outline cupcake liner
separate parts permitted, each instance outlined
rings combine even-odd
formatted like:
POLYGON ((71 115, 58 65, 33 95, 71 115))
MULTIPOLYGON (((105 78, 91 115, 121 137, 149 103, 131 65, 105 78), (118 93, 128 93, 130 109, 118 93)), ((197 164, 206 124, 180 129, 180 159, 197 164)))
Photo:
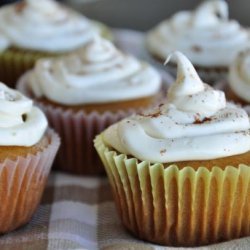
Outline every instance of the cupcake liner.
POLYGON ((91 20, 91 21, 97 28, 100 32, 100 35, 104 38, 113 42, 114 38, 111 30, 109 27, 102 23, 94 20, 91 20))
POLYGON ((113 151, 106 147, 102 139, 102 134, 95 139, 95 147, 104 165, 111 184, 117 208, 122 222, 127 229, 138 238, 159 244, 171 246, 196 246, 209 244, 250 235, 250 217, 249 213, 250 205, 250 167, 242 164, 237 167, 229 166, 223 170, 215 166, 210 171, 202 166, 196 170, 188 166, 180 169, 175 164, 164 168, 163 164, 151 164, 146 161, 140 162, 134 158, 128 158, 126 155, 113 151))
MULTIPOLYGON (((93 141, 96 135, 102 132, 106 128, 122 119, 131 115, 134 113, 142 111, 142 108, 135 109, 121 110, 114 112, 107 111, 103 113, 99 113, 95 111, 88 113, 81 111, 75 112, 69 108, 67 109, 59 107, 55 107, 49 104, 45 104, 35 100, 37 106, 41 108, 47 116, 50 126, 56 130, 61 137, 62 143, 54 165, 56 169, 69 172, 73 174, 86 175, 103 175, 105 173, 100 160, 93 146, 93 141)), ((24 75, 18 83, 17 88, 27 96, 32 97, 32 95, 27 88, 26 76, 24 75)))
POLYGON ((57 55, 53 54, 34 52, 16 49, 7 49, 7 50, 0 53, 0 81, 4 82, 6 84, 10 87, 14 88, 18 79, 23 73, 32 68, 37 60, 41 58, 55 56, 59 56, 60 54, 57 55))
POLYGON ((31 218, 39 204, 47 179, 52 163, 54 159, 60 143, 59 138, 56 133, 49 129, 46 135, 49 137, 50 143, 44 150, 35 154, 29 154, 24 157, 18 157, 14 160, 6 158, 4 162, 0 163, 0 198, 1 202, 0 211, 0 233, 2 234, 13 230, 27 223, 31 218))

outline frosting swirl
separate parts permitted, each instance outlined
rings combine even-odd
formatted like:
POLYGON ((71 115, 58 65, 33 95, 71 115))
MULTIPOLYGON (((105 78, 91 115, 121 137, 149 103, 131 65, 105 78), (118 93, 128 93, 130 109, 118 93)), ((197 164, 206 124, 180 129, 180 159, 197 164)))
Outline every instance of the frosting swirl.
POLYGON ((146 113, 128 118, 110 127, 104 132, 103 136, 105 143, 122 153, 132 155, 141 160, 147 160, 151 162, 158 162, 162 163, 195 160, 206 160, 220 158, 240 154, 249 151, 250 147, 250 125, 247 113, 243 110, 232 104, 226 102, 225 96, 222 91, 212 89, 209 85, 203 83, 200 79, 192 65, 184 55, 177 51, 173 55, 177 62, 177 80, 170 88, 168 94, 168 102, 146 113))
POLYGON ((79 14, 52 0, 45 0, 41 1, 33 0, 23 0, 21 3, 6 5, 0 9, 0 31, 9 39, 9 46, 14 46, 22 48, 42 51, 51 52, 67 52, 78 48, 89 42, 98 31, 94 26, 90 20, 79 14))
POLYGON ((27 76, 30 87, 36 97, 40 97, 44 96, 48 99, 58 103, 69 105, 112 102, 152 96, 158 92, 160 88, 161 80, 157 71, 147 64, 139 61, 135 58, 129 55, 124 54, 120 51, 116 49, 112 43, 97 36, 93 41, 88 44, 82 49, 70 56, 57 59, 45 59, 38 61, 33 71, 27 76))
POLYGON ((233 59, 237 52, 249 43, 249 33, 245 28, 244 30, 236 20, 228 20, 228 7, 226 1, 222 0, 210 0, 212 1, 207 1, 198 6, 194 11, 181 11, 174 15, 170 20, 166 20, 161 23, 147 35, 147 45, 149 50, 158 57, 165 59, 170 52, 177 49, 186 54, 193 64, 205 67, 215 67, 213 66, 227 67, 233 59))
POLYGON ((18 92, 9 88, 2 83, 0 83, 0 146, 32 146, 38 142, 42 137, 47 127, 47 121, 44 114, 38 108, 34 107, 31 100, 22 95, 18 92))
POLYGON ((235 93, 246 102, 250 102, 250 52, 250 48, 247 49, 240 52, 232 63, 230 67, 229 74, 229 82, 230 86, 235 93))

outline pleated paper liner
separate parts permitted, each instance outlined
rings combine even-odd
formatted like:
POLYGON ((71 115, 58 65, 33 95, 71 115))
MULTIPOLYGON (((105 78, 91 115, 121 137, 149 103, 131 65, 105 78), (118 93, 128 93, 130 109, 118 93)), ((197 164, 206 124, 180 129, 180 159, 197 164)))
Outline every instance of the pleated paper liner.
POLYGON ((48 136, 49 144, 41 151, 39 151, 35 154, 29 154, 24 157, 19 157, 15 160, 6 158, 4 162, 0 163, 0 199, 1 203, 0 208, 0 233, 2 234, 13 230, 27 223, 31 218, 38 206, 46 184, 47 178, 60 143, 60 140, 56 133, 49 129, 45 136, 48 136))
MULTIPOLYGON (((35 101, 36 105, 40 107, 43 110, 47 117, 51 127, 55 129, 61 137, 62 143, 54 165, 56 169, 80 175, 104 175, 105 171, 99 158, 96 151, 93 146, 93 141, 96 135, 102 132, 106 128, 122 119, 131 115, 134 113, 142 111, 142 107, 135 109, 120 110, 115 112, 108 111, 101 113, 94 111, 87 113, 83 110, 78 111, 76 112, 69 108, 57 107, 37 101, 35 101)), ((27 87, 26 74, 19 81, 17 86, 19 90, 27 96, 32 97, 32 95, 27 87)), ((156 102, 158 102, 157 98, 156 102)))
MULTIPOLYGON (((9 87, 14 88, 18 79, 27 71, 33 68, 36 61, 41 58, 56 57, 63 56, 68 54, 71 52, 63 53, 52 53, 40 52, 29 50, 14 48, 10 48, 0 53, 0 80, 9 86, 9 87)), ((103 24, 98 22, 93 22, 97 29, 101 30, 101 35, 107 39, 112 40, 113 38, 111 30, 103 24)))
POLYGON ((102 134, 95 139, 95 146, 104 165, 110 181, 112 188, 116 205, 123 225, 133 234, 140 239, 163 245, 172 246, 194 246, 205 245, 237 238, 250 235, 250 167, 243 164, 237 167, 229 166, 223 170, 215 166, 211 171, 202 166, 195 170, 189 166, 179 169, 177 165, 172 165, 165 168, 162 164, 150 164, 148 161, 140 162, 134 158, 129 158, 125 155, 111 150, 105 145, 102 139, 102 134))

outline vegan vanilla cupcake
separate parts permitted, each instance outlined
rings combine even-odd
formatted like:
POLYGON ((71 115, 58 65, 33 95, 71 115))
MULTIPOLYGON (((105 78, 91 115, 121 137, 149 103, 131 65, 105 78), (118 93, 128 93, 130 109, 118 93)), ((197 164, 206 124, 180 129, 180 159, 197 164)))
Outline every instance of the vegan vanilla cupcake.
POLYGON ((250 235, 249 225, 250 193, 250 127, 249 118, 246 112, 233 104, 227 103, 223 92, 212 88, 201 81, 190 61, 181 52, 176 52, 171 55, 177 64, 177 78, 168 91, 167 102, 160 105, 148 112, 129 117, 109 127, 95 139, 95 146, 102 160, 109 178, 120 217, 124 226, 138 238, 159 244, 171 246, 195 246, 209 244, 250 235))
POLYGON ((228 81, 229 85, 226 86, 225 89, 228 99, 245 106, 250 104, 250 48, 247 48, 239 53, 236 57, 234 61, 232 63, 230 67, 228 81))
POLYGON ((38 58, 56 56, 71 52, 82 47, 88 42, 97 34, 101 34, 110 37, 110 33, 104 25, 92 21, 80 14, 53 0, 45 0, 41 1, 33 0, 24 0, 17 3, 7 5, 0 8, 0 33, 4 38, 4 44, 0 41, 0 61, 1 67, 0 76, 0 80, 4 81, 13 86, 20 75, 28 69, 32 68, 35 62, 38 58))
POLYGON ((212 0, 203 2, 193 11, 183 11, 176 13, 173 17, 162 22, 148 33, 146 41, 147 48, 154 58, 163 62, 169 53, 177 49, 186 54, 200 74, 203 79, 214 81, 225 77, 229 66, 237 52, 249 44, 249 31, 241 26, 236 20, 229 20, 228 7, 227 2, 223 0, 212 0))
POLYGON ((161 79, 157 71, 146 63, 142 62, 131 56, 123 53, 115 48, 112 43, 99 37, 97 37, 77 53, 58 59, 45 59, 38 61, 34 69, 22 77, 17 87, 24 93, 33 98, 46 113, 50 123, 53 128, 58 131, 62 139, 62 146, 57 161, 57 167, 62 170, 70 171, 71 173, 82 174, 99 174, 105 172, 98 162, 98 158, 94 149, 92 142, 95 136, 108 126, 117 121, 143 108, 146 108, 158 101, 161 84, 161 79))
POLYGON ((39 108, 34 107, 31 100, 22 95, 18 92, 7 87, 2 83, 0 83, 0 198, 1 202, 0 225, 0 234, 8 232, 17 228, 27 223, 31 218, 39 204, 46 182, 53 161, 59 146, 59 138, 53 131, 47 129, 47 120, 45 116, 39 108))

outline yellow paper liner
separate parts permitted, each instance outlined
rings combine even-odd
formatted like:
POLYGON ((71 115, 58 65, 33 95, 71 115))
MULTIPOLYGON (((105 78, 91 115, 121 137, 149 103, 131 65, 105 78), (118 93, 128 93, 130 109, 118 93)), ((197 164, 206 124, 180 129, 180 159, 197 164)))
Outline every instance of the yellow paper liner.
POLYGON ((49 137, 49 143, 45 149, 35 154, 30 154, 24 157, 18 157, 15 161, 7 158, 4 162, 0 163, 0 199, 1 203, 0 208, 0 234, 2 234, 13 230, 27 223, 31 218, 39 204, 47 179, 49 173, 60 143, 60 140, 57 134, 49 129, 45 136, 49 137))
POLYGON ((145 161, 141 162, 134 158, 130 158, 127 156, 110 149, 105 145, 102 139, 102 134, 95 139, 95 147, 104 165, 112 187, 115 201, 122 223, 130 232, 140 239, 163 245, 172 246, 194 246, 205 245, 237 238, 250 235, 250 167, 243 164, 236 167, 228 166, 223 170, 218 167, 213 167, 211 171, 202 166, 196 170, 188 166, 180 170, 177 165, 172 165, 165 167, 161 164, 151 164, 145 161))
MULTIPOLYGON (((0 53, 0 80, 12 88, 15 88, 17 80, 27 71, 33 68, 34 64, 38 59, 43 58, 63 56, 68 54, 71 52, 63 53, 50 53, 33 51, 22 49, 10 48, 0 53)), ((104 25, 104 24, 94 21, 94 25, 99 29, 102 36, 110 40, 114 39, 113 38, 112 34, 109 28, 104 25)))

